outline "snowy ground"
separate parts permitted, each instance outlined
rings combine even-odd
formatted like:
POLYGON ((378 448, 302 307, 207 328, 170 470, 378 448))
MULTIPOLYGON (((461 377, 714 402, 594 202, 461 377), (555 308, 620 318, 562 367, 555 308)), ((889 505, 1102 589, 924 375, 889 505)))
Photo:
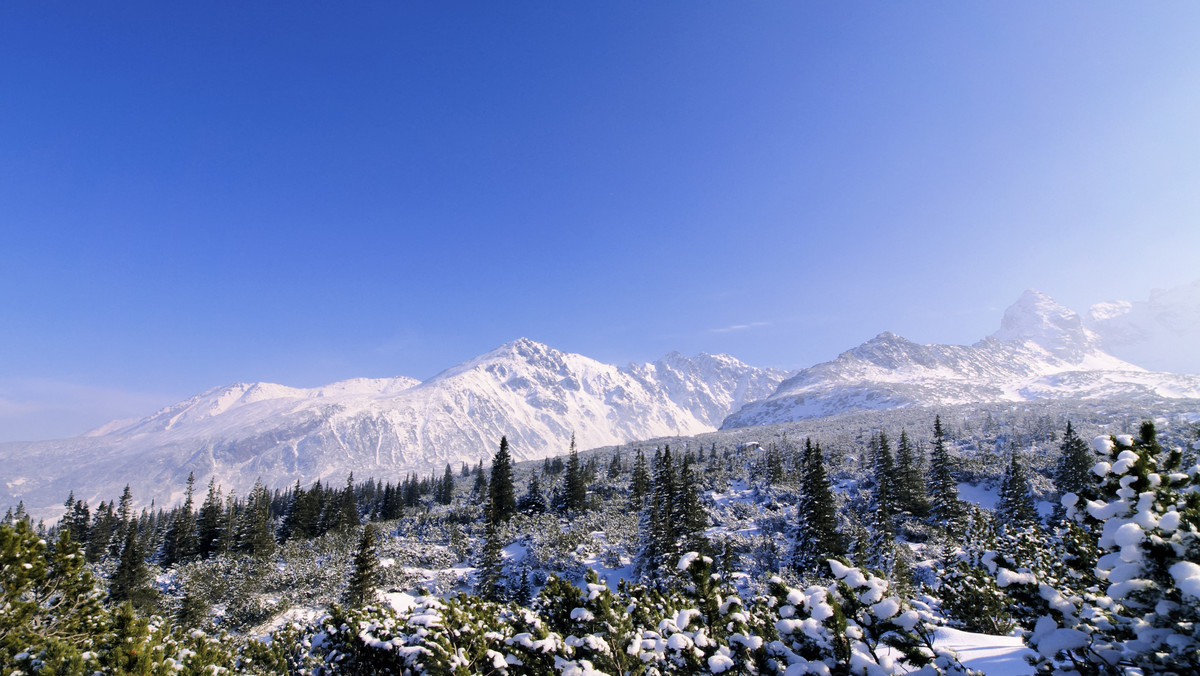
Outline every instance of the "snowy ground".
POLYGON ((937 629, 935 640, 936 647, 952 649, 957 652, 963 664, 968 667, 982 671, 989 676, 1025 676, 1035 673, 1033 667, 1024 660, 1024 656, 1035 654, 1024 646, 1020 637, 1006 636, 993 636, 966 632, 946 627, 937 629))

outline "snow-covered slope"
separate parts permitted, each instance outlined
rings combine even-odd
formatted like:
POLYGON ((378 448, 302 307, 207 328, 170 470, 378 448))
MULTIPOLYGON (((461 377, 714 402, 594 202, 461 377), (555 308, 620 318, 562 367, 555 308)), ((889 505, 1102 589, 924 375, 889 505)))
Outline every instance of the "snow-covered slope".
POLYGON ((1106 351, 1149 368, 1176 372, 1200 374, 1200 279, 1192 283, 1166 290, 1154 290, 1146 301, 1112 301, 1094 305, 1083 318, 1084 325, 1095 334, 1106 351))
POLYGON ((807 368, 782 383, 772 397, 749 404, 722 422, 723 429, 777 423, 859 410, 1056 398, 1109 398, 1152 397, 1200 399, 1200 377, 1149 372, 1101 350, 1099 336, 1085 328, 1080 316, 1036 291, 1027 291, 1005 313, 999 331, 971 346, 920 345, 886 332, 826 363, 807 368))
POLYGON ((127 482, 138 499, 166 504, 179 500, 188 472, 194 472, 201 486, 211 477, 242 494, 260 477, 271 487, 325 478, 340 483, 351 470, 360 477, 399 478, 409 473, 440 472, 446 464, 475 463, 493 456, 501 435, 507 435, 516 459, 535 459, 565 452, 573 432, 581 449, 664 435, 688 435, 714 430, 724 417, 744 403, 770 395, 786 373, 751 367, 725 355, 701 355, 689 359, 675 352, 652 364, 615 367, 522 338, 445 371, 423 383, 407 378, 350 380, 308 390, 267 383, 237 384, 210 390, 137 422, 111 423, 76 439, 0 445, 0 503, 23 499, 30 508, 43 510, 64 500, 69 490, 92 503, 118 495, 127 482))

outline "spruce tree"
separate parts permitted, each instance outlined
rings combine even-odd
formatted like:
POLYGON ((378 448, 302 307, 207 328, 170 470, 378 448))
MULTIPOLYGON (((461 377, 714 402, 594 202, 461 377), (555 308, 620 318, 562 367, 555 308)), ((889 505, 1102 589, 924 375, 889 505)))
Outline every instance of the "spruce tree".
POLYGON ((490 521, 486 524, 484 544, 478 564, 477 581, 474 593, 482 598, 493 601, 504 601, 505 591, 501 583, 503 572, 502 546, 500 542, 498 530, 494 522, 490 521))
POLYGON ((136 608, 144 610, 152 606, 154 593, 150 586, 150 575, 145 563, 145 557, 138 542, 137 531, 137 520, 135 516, 130 522, 125 530, 125 538, 120 553, 118 565, 110 580, 109 587, 109 601, 114 604, 129 602, 136 608))
POLYGON ((375 528, 369 524, 364 527, 353 562, 354 569, 349 581, 348 588, 343 598, 344 603, 351 608, 360 608, 366 605, 373 599, 379 576, 378 570, 379 560, 377 549, 377 539, 375 528))
MULTIPOLYGON (((1053 474, 1054 486, 1060 497, 1069 494, 1075 494, 1080 501, 1095 498, 1095 488, 1098 483, 1098 477, 1091 471, 1096 463, 1096 456, 1074 429, 1069 421, 1060 446, 1060 452, 1053 474)), ((1060 500, 1055 502, 1054 516, 1056 520, 1062 520, 1066 514, 1060 500)))
POLYGON ((200 557, 207 559, 219 552, 222 535, 223 515, 223 505, 220 489, 216 486, 215 478, 211 478, 206 498, 200 509, 197 522, 197 552, 200 557))
POLYGON ((275 550, 275 543, 271 526, 270 507, 270 494, 258 479, 247 499, 239 520, 236 547, 237 551, 256 557, 270 556, 275 550))
POLYGON ((531 472, 531 476, 527 491, 521 498, 518 503, 518 512, 529 515, 544 513, 547 507, 545 497, 541 490, 537 472, 531 472))
POLYGON ((335 515, 330 521, 330 526, 328 530, 343 530, 352 528, 362 525, 353 483, 353 473, 351 472, 348 476, 345 488, 339 493, 337 501, 334 505, 335 515))
POLYGON ((960 529, 962 520, 965 515, 965 509, 958 497, 957 482, 954 475, 951 458, 946 447, 944 431, 938 415, 934 427, 934 446, 930 461, 929 492, 930 515, 935 524, 943 526, 952 533, 960 529))
POLYGON ((498 523, 506 521, 516 513, 516 500, 513 482, 511 457, 506 437, 502 436, 499 449, 494 457, 491 472, 491 479, 489 483, 489 518, 492 523, 498 523))
POLYGON ((628 505, 631 510, 640 511, 650 488, 650 476, 643 452, 639 447, 631 475, 628 505))
POLYGON ((580 511, 586 507, 587 485, 586 474, 580 463, 574 434, 572 434, 564 483, 564 502, 567 512, 580 511))
POLYGON ((926 515, 929 507, 926 497, 925 479, 913 445, 906 432, 902 430, 899 440, 896 453, 895 495, 897 508, 902 512, 914 516, 921 517, 926 515))
POLYGON ((821 447, 807 438, 804 451, 800 494, 797 504, 797 520, 795 525, 792 558, 792 565, 802 577, 812 575, 824 570, 824 561, 845 553, 845 543, 838 529, 836 509, 831 486, 825 469, 821 447))
POLYGON ((164 539, 163 555, 162 564, 167 567, 186 560, 196 554, 197 547, 196 518, 193 499, 194 485, 194 473, 189 473, 184 505, 180 508, 173 511, 171 521, 164 539))
POLYGON ((1024 528, 1034 525, 1038 522, 1038 515, 1030 489, 1029 480, 1020 457, 1015 448, 1011 452, 1010 462, 1001 484, 996 512, 998 521, 1013 528, 1024 528))
POLYGON ((874 441, 873 474, 873 508, 877 515, 877 524, 885 525, 889 530, 894 531, 892 520, 899 511, 897 503, 897 480, 895 462, 891 452, 889 441, 885 433, 880 432, 874 441))
POLYGON ((454 490, 454 479, 450 464, 447 463, 441 482, 438 488, 437 501, 439 504, 448 505, 452 503, 454 490))
POLYGON ((707 554, 709 549, 704 533, 708 525, 708 514, 700 500, 699 489, 692 464, 691 456, 687 456, 680 469, 678 485, 672 512, 672 520, 677 525, 676 538, 678 542, 678 551, 683 552, 692 551, 707 554))
POLYGON ((107 555, 116 527, 117 520, 111 503, 102 501, 94 514, 91 528, 89 532, 86 558, 89 563, 97 563, 107 555))

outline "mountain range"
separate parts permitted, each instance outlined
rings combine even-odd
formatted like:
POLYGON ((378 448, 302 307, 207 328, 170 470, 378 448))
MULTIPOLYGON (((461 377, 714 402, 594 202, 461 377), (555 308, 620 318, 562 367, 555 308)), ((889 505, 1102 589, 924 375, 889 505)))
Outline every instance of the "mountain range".
POLYGON ((998 331, 972 345, 919 345, 892 333, 881 334, 833 360, 793 373, 749 366, 727 355, 668 355, 652 363, 616 367, 522 338, 455 366, 423 382, 409 378, 353 379, 307 390, 268 383, 236 384, 212 389, 139 420, 114 422, 83 435, 63 440, 0 444, 0 503, 23 500, 32 514, 53 517, 69 491, 92 503, 118 495, 127 483, 140 503, 172 504, 180 500, 187 475, 193 472, 201 486, 210 479, 243 495, 259 477, 268 487, 321 480, 342 483, 348 473, 391 480, 489 460, 504 434, 517 461, 564 454, 573 434, 583 449, 653 438, 784 422, 861 410, 1059 398, 1110 399, 1200 399, 1200 377, 1150 371, 1110 354, 1108 344, 1135 346, 1163 332, 1163 318, 1188 313, 1161 309, 1170 304, 1107 304, 1081 316, 1037 292, 1028 290, 1005 312, 998 331))
POLYGON ((1145 399, 1148 403, 1157 398, 1200 400, 1200 376, 1152 372, 1118 358, 1103 350, 1103 337, 1085 326, 1084 318, 1037 291, 1026 291, 1005 313, 998 331, 972 345, 919 345, 894 334, 885 332, 830 361, 804 369, 781 383, 776 392, 765 400, 752 402, 722 421, 723 429, 779 423, 858 410, 1050 399, 1145 399))
POLYGON ((411 473, 441 473, 446 465, 490 461, 502 436, 507 436, 514 459, 528 460, 566 453, 572 434, 583 449, 667 435, 691 435, 715 429, 724 417, 747 402, 769 396, 787 373, 779 370, 750 367, 729 356, 703 354, 689 358, 674 352, 653 363, 616 367, 522 338, 451 368, 422 383, 411 378, 355 379, 306 390, 269 383, 237 384, 216 388, 164 409, 140 421, 111 423, 84 435, 63 440, 0 444, 0 503, 24 500, 32 514, 62 503, 69 491, 91 503, 120 494, 127 482, 141 503, 169 504, 181 500, 187 476, 192 472, 201 486, 210 479, 243 495, 259 477, 267 486, 282 486, 298 480, 306 485, 318 479, 342 483, 350 471, 358 476, 397 480, 411 473))

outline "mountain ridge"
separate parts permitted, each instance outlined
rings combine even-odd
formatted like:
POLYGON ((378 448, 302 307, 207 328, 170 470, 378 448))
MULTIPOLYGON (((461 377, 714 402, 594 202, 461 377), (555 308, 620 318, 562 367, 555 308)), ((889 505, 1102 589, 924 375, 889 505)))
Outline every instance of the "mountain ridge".
POLYGON ((850 411, 1055 398, 1154 397, 1200 399, 1200 377, 1151 372, 1104 352, 1100 336, 1085 327, 1082 317, 1035 290, 1027 290, 1005 311, 999 330, 971 345, 920 345, 886 331, 829 361, 809 367, 786 379, 770 397, 749 404, 722 421, 722 429, 781 423, 850 411))
POLYGON ((618 367, 522 338, 451 367, 423 382, 409 378, 353 379, 313 388, 297 388, 271 383, 237 383, 213 388, 129 424, 113 424, 64 440, 0 444, 0 460, 7 469, 2 487, 12 502, 23 499, 30 510, 51 508, 73 489, 78 498, 93 501, 119 494, 126 482, 140 500, 168 504, 180 500, 184 479, 193 471, 201 484, 210 478, 243 494, 259 476, 270 486, 326 479, 341 481, 348 472, 390 479, 441 471, 446 465, 490 459, 501 436, 508 436, 514 459, 529 460, 564 453, 573 433, 583 449, 660 436, 711 431, 736 407, 751 399, 769 395, 786 374, 781 370, 753 368, 727 355, 667 355, 655 362, 618 367))

